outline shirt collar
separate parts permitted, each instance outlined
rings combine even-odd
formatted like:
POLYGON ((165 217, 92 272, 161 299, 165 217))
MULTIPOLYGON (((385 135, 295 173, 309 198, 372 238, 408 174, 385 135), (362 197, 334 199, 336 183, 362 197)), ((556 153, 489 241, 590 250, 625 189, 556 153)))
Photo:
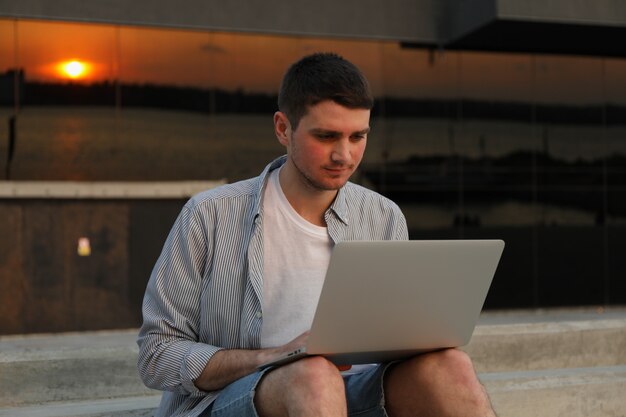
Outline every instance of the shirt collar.
POLYGON ((345 185, 341 188, 340 188, 335 199, 327 212, 327 214, 330 212, 334 213, 340 221, 347 225, 349 223, 348 208, 346 192, 346 187, 345 185))
MULTIPOLYGON (((266 166, 258 178, 257 189, 257 194, 254 209, 255 217, 257 217, 261 214, 262 206, 262 200, 269 173, 274 170, 282 166, 287 161, 287 155, 280 156, 266 166)), ((349 223, 348 208, 345 186, 340 188, 335 199, 326 214, 327 216, 333 213, 341 221, 346 225, 349 223)))
POLYGON ((257 217, 261 214, 262 206, 262 200, 269 173, 283 165, 287 159, 287 154, 277 158, 267 165, 257 179, 257 183, 256 190, 257 190, 256 197, 254 204, 254 216, 257 217))

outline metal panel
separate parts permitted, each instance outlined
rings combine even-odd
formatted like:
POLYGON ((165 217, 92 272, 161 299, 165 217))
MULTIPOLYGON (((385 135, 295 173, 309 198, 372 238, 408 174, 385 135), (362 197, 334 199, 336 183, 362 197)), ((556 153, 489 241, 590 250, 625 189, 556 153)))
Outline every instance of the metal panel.
POLYGON ((73 21, 85 21, 121 24, 263 33, 388 39, 427 42, 433 43, 436 38, 436 18, 440 2, 436 0, 389 0, 382 2, 375 0, 319 0, 314 2, 279 0, 228 2, 216 0, 188 0, 184 1, 144 0, 92 0, 88 1, 62 0, 51 1, 43 0, 0 0, 0 16, 73 21))
POLYGON ((496 5, 495 0, 477 0, 471 1, 459 0, 449 0, 444 3, 444 9, 439 30, 440 42, 444 45, 448 43, 464 36, 492 22, 496 19, 496 5))
POLYGON ((619 0, 549 0, 390 0, 383 2, 372 0, 349 0, 338 2, 334 0, 321 0, 314 2, 278 0, 248 1, 244 6, 239 2, 225 2, 217 0, 156 1, 94 0, 84 2, 73 0, 46 1, 42 0, 0 0, 0 17, 7 17, 149 26, 206 30, 306 36, 393 40, 419 46, 477 50, 562 53, 619 56, 626 55, 617 39, 623 38, 626 27, 626 2, 619 0), (588 45, 603 45, 598 50, 588 46, 578 47, 571 45, 581 39, 588 39, 588 45), (554 41, 547 47, 534 39, 550 39, 554 41), (525 24, 519 36, 509 36, 508 33, 521 31, 517 23, 525 24), (591 31, 580 30, 580 25, 594 27, 591 31), (538 24, 547 26, 527 26, 538 24))
POLYGON ((499 19, 507 19, 538 22, 550 22, 562 24, 583 24, 605 26, 626 26, 626 3, 622 0, 549 0, 497 0, 497 14, 499 19))

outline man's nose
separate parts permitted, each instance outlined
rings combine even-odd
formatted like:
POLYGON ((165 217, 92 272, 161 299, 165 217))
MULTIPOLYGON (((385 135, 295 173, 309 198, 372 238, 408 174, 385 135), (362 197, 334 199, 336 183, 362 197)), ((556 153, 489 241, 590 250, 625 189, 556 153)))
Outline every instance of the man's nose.
POLYGON ((340 140, 335 143, 335 145, 331 154, 331 159, 333 162, 342 163, 349 161, 350 157, 350 147, 348 141, 344 140, 340 140))

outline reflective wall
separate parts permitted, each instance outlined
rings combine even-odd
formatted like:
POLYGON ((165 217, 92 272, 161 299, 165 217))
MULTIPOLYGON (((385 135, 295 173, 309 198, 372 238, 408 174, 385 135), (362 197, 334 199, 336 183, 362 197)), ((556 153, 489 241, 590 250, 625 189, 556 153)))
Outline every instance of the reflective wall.
POLYGON ((175 180, 227 178, 230 182, 258 174, 268 161, 282 153, 271 128, 279 82, 286 67, 300 56, 317 51, 335 51, 357 64, 369 77, 377 100, 366 158, 354 180, 395 199, 405 211, 413 239, 450 238, 503 238, 508 244, 486 304, 490 308, 566 305, 626 304, 626 192, 626 60, 612 58, 441 51, 405 48, 394 42, 166 30, 119 26, 29 21, 0 20, 0 164, 5 180, 175 180))

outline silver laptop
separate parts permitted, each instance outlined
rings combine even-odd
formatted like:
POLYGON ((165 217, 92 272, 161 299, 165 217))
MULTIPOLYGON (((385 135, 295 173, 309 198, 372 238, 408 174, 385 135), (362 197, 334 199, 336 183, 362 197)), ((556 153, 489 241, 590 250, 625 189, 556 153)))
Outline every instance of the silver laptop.
POLYGON ((321 355, 338 365, 348 365, 383 362, 407 358, 423 352, 465 345, 469 342, 479 316, 504 247, 503 240, 436 240, 414 241, 361 241, 341 242, 334 247, 306 346, 296 350, 275 361, 262 365, 261 368, 282 365, 306 356, 321 355))

